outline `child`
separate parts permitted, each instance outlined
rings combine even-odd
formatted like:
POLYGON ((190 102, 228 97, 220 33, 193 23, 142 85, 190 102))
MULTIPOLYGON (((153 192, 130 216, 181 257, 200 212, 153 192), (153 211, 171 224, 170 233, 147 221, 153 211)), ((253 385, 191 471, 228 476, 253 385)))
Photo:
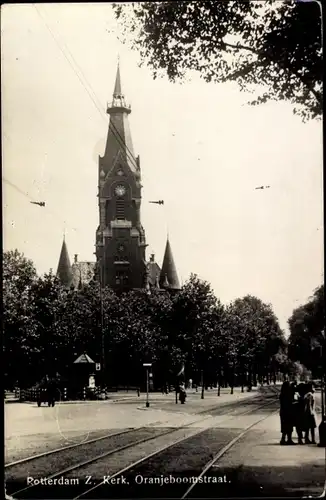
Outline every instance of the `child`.
POLYGON ((315 439, 315 429, 317 426, 316 422, 315 403, 313 384, 309 383, 306 386, 306 393, 304 397, 304 405, 305 439, 305 444, 316 444, 315 439), (309 433, 311 433, 311 442, 309 437, 309 433))

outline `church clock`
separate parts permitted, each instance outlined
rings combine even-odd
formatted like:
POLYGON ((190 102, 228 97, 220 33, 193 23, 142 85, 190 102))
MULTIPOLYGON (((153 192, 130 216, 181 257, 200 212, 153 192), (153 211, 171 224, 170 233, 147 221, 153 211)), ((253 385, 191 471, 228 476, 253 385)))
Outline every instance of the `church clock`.
POLYGON ((123 185, 120 185, 116 186, 115 190, 115 194, 120 197, 124 196, 125 192, 126 194, 126 189, 123 185))

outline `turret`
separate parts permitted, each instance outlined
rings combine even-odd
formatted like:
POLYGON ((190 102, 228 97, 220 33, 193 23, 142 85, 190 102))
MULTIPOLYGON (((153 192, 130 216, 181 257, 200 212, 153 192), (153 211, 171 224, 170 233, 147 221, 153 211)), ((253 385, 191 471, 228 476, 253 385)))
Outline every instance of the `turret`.
POLYGON ((66 243, 64 237, 63 241, 59 260, 57 272, 57 276, 59 279, 62 285, 67 288, 70 288, 73 278, 72 268, 71 266, 69 257, 66 243))
POLYGON ((163 261, 160 276, 160 287, 175 290, 179 290, 180 286, 175 264, 174 261, 170 243, 168 238, 167 241, 163 261))

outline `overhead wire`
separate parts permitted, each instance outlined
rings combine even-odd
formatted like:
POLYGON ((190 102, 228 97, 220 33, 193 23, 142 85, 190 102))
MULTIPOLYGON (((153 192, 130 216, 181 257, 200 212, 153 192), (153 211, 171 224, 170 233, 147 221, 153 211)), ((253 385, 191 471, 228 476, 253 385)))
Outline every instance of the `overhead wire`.
MULTIPOLYGON (((18 192, 27 198, 31 202, 35 204, 36 202, 35 198, 31 197, 28 192, 24 191, 18 186, 4 177, 2 177, 2 180, 13 188, 18 192)), ((45 210, 49 213, 49 214, 55 217, 59 221, 60 219, 60 223, 65 223, 62 225, 66 225, 72 230, 78 232, 78 229, 77 229, 66 223, 62 216, 53 211, 49 209, 47 205, 45 203, 45 206, 41 208, 45 210)))
MULTIPOLYGON (((75 58, 67 46, 64 41, 61 42, 64 46, 74 63, 76 68, 72 64, 53 32, 36 5, 32 4, 41 20, 44 24, 64 57, 70 66, 99 113, 102 119, 103 118, 107 125, 107 118, 106 113, 101 104, 95 92, 86 77, 82 69, 77 62, 75 58), (76 70, 77 68, 80 73, 79 75, 76 70), (85 81, 88 86, 89 88, 85 85, 85 81), (83 80, 80 75, 81 73, 83 80)), ((138 165, 133 154, 125 142, 120 133, 112 121, 110 120, 109 128, 112 132, 120 147, 122 147, 126 150, 127 156, 134 165, 136 169, 138 169, 138 165)), ((30 201, 34 201, 30 196, 16 185, 7 179, 2 179, 23 195, 27 197, 30 201)), ((57 218, 66 225, 66 221, 64 221, 63 217, 55 213, 45 206, 46 211, 57 218)), ((79 232, 77 229, 69 225, 72 230, 79 232)))
MULTIPOLYGON (((37 200, 33 197, 26 191, 22 190, 19 186, 8 179, 6 177, 2 176, 2 180, 22 195, 26 197, 29 201, 35 203, 37 200)), ((49 208, 45 203, 45 206, 41 208, 44 210, 54 217, 59 221, 64 223, 65 226, 66 222, 62 216, 53 211, 49 209, 49 208)), ((3 136, 8 140, 6 141, 11 142, 11 140, 4 131, 3 136)), ((68 227, 74 231, 78 232, 78 230, 69 224, 68 227)))
MULTIPOLYGON (((66 51, 68 52, 76 67, 75 69, 74 67, 64 51, 58 39, 54 34, 52 30, 40 12, 37 6, 34 3, 33 5, 37 13, 42 20, 52 37, 61 52, 76 75, 85 90, 95 106, 97 110, 100 114, 101 118, 103 118, 107 125, 107 118, 106 113, 101 104, 94 90, 89 82, 86 77, 82 69, 79 65, 71 52, 63 40, 61 43, 65 46, 66 51), (80 74, 76 71, 76 68, 79 70, 80 74), (80 75, 81 74, 84 80, 84 82, 80 75), (85 82, 88 86, 88 89, 85 84, 85 82)), ((126 149, 127 155, 131 161, 134 165, 137 170, 138 166, 133 154, 125 142, 120 133, 115 126, 111 119, 110 121, 109 130, 111 127, 112 132, 120 146, 126 149)))

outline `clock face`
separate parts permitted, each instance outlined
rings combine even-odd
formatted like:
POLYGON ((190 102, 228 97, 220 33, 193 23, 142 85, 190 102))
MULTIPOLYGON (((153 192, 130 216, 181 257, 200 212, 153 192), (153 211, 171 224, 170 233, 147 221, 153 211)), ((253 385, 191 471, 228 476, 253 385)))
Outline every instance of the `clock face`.
POLYGON ((115 189, 115 194, 120 197, 124 195, 126 191, 126 188, 122 185, 118 185, 115 189))

